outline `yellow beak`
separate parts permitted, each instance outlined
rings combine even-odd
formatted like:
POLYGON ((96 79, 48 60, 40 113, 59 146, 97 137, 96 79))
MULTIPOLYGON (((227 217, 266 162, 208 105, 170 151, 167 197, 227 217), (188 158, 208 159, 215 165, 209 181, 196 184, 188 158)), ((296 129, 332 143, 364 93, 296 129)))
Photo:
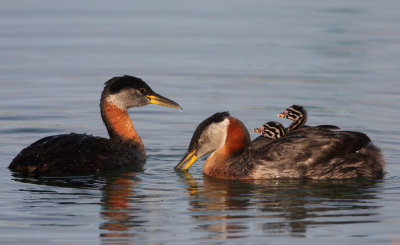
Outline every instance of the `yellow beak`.
POLYGON ((155 104, 168 107, 175 108, 181 110, 183 110, 182 109, 179 104, 173 101, 158 94, 155 93, 151 95, 146 95, 146 96, 151 104, 155 104))
POLYGON ((182 159, 175 167, 174 169, 176 170, 181 169, 181 170, 185 170, 189 169, 192 164, 198 159, 198 156, 196 155, 197 151, 195 150, 191 151, 193 152, 188 152, 182 159))

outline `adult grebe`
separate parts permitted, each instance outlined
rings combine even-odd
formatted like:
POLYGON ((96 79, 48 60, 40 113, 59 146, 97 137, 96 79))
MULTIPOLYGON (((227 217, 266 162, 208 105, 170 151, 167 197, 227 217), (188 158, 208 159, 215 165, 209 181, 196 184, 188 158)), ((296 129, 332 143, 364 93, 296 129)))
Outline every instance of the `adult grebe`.
POLYGON ((52 176, 94 172, 125 166, 130 166, 144 162, 146 155, 144 146, 141 139, 135 129, 127 111, 130 107, 137 107, 144 106, 151 103, 174 108, 182 109, 177 103, 162 96, 154 92, 144 81, 139 78, 125 75, 121 77, 115 77, 107 81, 101 96, 100 103, 101 115, 108 132, 110 139, 102 138, 84 134, 78 134, 72 133, 45 137, 37 141, 21 151, 14 159, 9 166, 11 170, 23 172, 35 175, 41 175, 52 176))
POLYGON ((276 139, 281 137, 286 134, 286 130, 284 126, 280 123, 275 121, 271 121, 264 124, 258 128, 253 129, 253 133, 254 132, 261 134, 264 138, 265 137, 272 139, 276 139))
POLYGON ((187 152, 180 162, 176 165, 175 169, 187 170, 198 158, 209 153, 213 153, 207 159, 204 164, 203 173, 212 177, 230 179, 260 179, 283 178, 303 178, 320 179, 333 178, 338 179, 358 177, 369 177, 378 178, 383 176, 384 161, 379 149, 373 145, 367 135, 358 132, 342 131, 332 131, 326 128, 314 127, 309 127, 294 131, 280 138, 273 140, 263 137, 259 137, 251 143, 249 134, 243 123, 226 112, 217 113, 203 121, 196 129, 192 138, 187 152))
MULTIPOLYGON (((278 117, 285 118, 291 120, 292 120, 292 122, 287 129, 288 133, 301 128, 304 127, 310 127, 305 125, 306 122, 308 118, 306 109, 303 106, 299 105, 292 105, 283 112, 277 115, 280 116, 278 117)), ((332 125, 319 125, 318 127, 329 129, 340 129, 339 127, 332 125)))

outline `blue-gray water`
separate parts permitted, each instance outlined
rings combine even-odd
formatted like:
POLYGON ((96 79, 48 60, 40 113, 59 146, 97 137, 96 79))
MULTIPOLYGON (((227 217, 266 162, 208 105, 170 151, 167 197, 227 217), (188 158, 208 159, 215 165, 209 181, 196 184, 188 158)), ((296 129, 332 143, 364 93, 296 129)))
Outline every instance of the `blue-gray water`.
POLYGON ((400 244, 400 113, 400 18, 398 1, 343 1, 226 1, 121 1, 26 1, 2 0, 0 7, 0 244, 290 244, 400 244), (385 178, 377 181, 282 181, 238 182, 214 180, 201 175, 202 159, 192 167, 189 175, 174 172, 173 168, 185 152, 195 127, 205 118, 218 111, 228 110, 251 129, 271 119, 287 124, 275 115, 293 103, 305 105, 309 112, 309 124, 335 124, 343 129, 365 132, 383 150, 387 164, 385 178), (139 76, 148 82, 152 89, 182 104, 183 112, 153 105, 131 110, 131 117, 147 148, 148 156, 144 172, 109 173, 105 175, 62 178, 23 178, 10 172, 7 165, 22 148, 47 135, 74 132, 107 137, 99 112, 98 102, 103 83, 111 77, 124 74, 139 76))

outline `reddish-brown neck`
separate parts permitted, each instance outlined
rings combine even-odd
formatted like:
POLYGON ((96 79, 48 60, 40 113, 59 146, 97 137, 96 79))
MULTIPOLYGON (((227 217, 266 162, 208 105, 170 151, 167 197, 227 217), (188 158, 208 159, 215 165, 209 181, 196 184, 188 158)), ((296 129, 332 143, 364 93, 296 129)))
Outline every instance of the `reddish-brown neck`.
POLYGON ((246 128, 241 121, 235 118, 231 117, 229 118, 230 122, 227 131, 226 141, 224 145, 209 156, 206 161, 203 169, 203 173, 218 178, 233 178, 232 174, 229 169, 229 162, 236 157, 242 153, 251 143, 249 134, 246 128))
POLYGON ((139 144, 137 145, 143 146, 143 142, 136 131, 134 127, 127 111, 119 108, 111 102, 105 101, 102 110, 102 115, 106 125, 110 138, 115 139, 120 139, 133 142, 139 144))
POLYGON ((229 118, 230 122, 230 123, 228 127, 226 140, 224 148, 225 147, 226 147, 230 155, 236 155, 242 153, 251 143, 250 136, 247 129, 246 128, 242 122, 235 118, 231 117, 229 118))

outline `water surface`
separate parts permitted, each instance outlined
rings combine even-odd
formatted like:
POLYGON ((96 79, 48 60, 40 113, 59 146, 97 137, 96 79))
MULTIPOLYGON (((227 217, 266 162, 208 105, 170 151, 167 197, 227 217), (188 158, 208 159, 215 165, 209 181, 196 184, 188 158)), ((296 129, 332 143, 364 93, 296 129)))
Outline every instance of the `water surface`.
POLYGON ((0 170, 0 244, 160 244, 290 244, 398 244, 400 239, 400 177, 399 110, 400 106, 399 65, 400 55, 398 2, 394 1, 303 1, 287 2, 265 1, 135 1, 98 1, 94 4, 87 1, 4 1, 0 9, 0 170), (302 180, 240 181, 222 181, 202 176, 201 169, 204 158, 193 166, 188 174, 174 172, 173 168, 185 153, 193 132, 198 123, 215 112, 228 110, 251 129, 273 119, 288 124, 275 115, 293 103, 305 105, 309 113, 308 125, 333 124, 345 129, 365 132, 383 150, 387 164, 387 173, 382 180, 313 181, 302 180), (22 148, 47 135, 74 132, 108 137, 99 113, 99 98, 104 82, 113 76, 128 74, 141 77, 157 92, 182 104, 183 112, 153 105, 130 110, 131 117, 147 148, 148 158, 143 171, 111 171, 100 175, 74 176, 59 178, 26 178, 10 172, 6 166, 22 148))

